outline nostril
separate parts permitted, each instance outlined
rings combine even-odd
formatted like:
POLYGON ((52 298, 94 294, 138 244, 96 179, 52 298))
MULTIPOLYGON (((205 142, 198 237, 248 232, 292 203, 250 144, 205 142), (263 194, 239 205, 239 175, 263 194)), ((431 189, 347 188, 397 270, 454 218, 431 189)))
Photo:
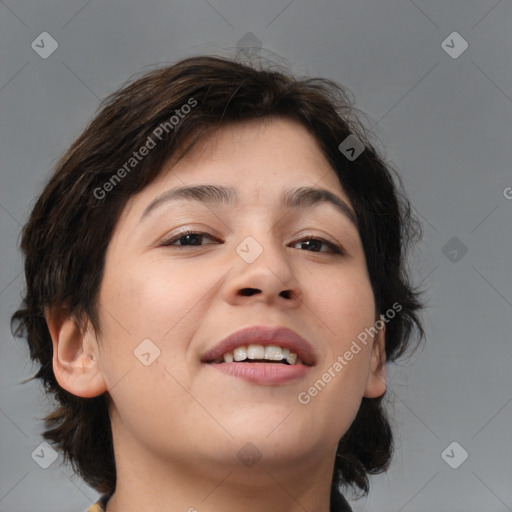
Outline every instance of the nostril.
POLYGON ((250 288, 246 288, 242 290, 241 293, 244 296, 251 296, 255 293, 258 293, 259 291, 260 290, 250 288))

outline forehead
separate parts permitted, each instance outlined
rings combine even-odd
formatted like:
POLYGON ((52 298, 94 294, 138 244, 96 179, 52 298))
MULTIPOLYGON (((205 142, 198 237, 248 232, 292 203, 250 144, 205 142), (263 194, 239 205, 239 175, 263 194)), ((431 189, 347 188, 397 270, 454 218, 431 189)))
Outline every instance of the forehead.
POLYGON ((272 116, 259 119, 231 122, 214 130, 196 143, 188 154, 182 159, 188 162, 201 160, 226 161, 245 161, 248 167, 253 159, 259 162, 270 162, 275 158, 279 158, 275 165, 277 171, 277 163, 281 166, 288 160, 299 170, 304 166, 296 166, 297 160, 305 160, 305 163, 313 163, 320 164, 324 167, 329 165, 318 140, 298 121, 287 118, 272 116))
POLYGON ((221 127, 197 142, 185 156, 178 160, 172 157, 165 163, 159 176, 143 190, 131 198, 125 212, 141 215, 154 198, 166 190, 187 185, 213 183, 237 189, 241 207, 249 202, 254 205, 269 206, 281 200, 286 190, 303 186, 320 188, 329 190, 341 197, 349 204, 350 202, 316 138, 299 122, 284 118, 262 118, 264 119, 230 123, 221 127))

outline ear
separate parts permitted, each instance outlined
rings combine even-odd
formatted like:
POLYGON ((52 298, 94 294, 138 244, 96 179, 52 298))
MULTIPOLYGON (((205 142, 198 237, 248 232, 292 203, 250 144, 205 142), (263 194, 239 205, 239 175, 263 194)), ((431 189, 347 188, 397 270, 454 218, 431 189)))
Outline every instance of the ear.
POLYGON ((374 337, 370 357, 370 365, 368 378, 364 394, 364 397, 371 398, 376 398, 384 394, 386 390, 386 372, 385 333, 386 327, 384 323, 382 327, 374 337))
POLYGON ((67 391, 79 397, 88 398, 98 396, 107 390, 106 383, 98 365, 99 357, 97 338, 89 321, 83 333, 78 326, 76 319, 63 308, 45 309, 45 317, 53 343, 53 356, 52 361, 54 374, 59 385, 67 391))

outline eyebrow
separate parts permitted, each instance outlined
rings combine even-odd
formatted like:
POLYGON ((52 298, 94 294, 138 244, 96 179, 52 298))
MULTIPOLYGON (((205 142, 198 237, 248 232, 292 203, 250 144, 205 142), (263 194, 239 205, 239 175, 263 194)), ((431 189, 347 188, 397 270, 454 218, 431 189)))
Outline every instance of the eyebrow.
MULTIPOLYGON (((171 189, 156 197, 145 209, 141 216, 139 222, 147 216, 151 212, 165 203, 184 199, 194 201, 216 204, 222 203, 234 205, 239 204, 239 197, 236 189, 229 187, 207 184, 190 186, 184 186, 171 189)), ((285 206, 292 208, 296 207, 305 208, 314 206, 320 204, 331 204, 341 213, 352 222, 357 229, 358 224, 356 215, 344 200, 327 190, 319 188, 309 187, 300 187, 286 191, 283 198, 285 206)))

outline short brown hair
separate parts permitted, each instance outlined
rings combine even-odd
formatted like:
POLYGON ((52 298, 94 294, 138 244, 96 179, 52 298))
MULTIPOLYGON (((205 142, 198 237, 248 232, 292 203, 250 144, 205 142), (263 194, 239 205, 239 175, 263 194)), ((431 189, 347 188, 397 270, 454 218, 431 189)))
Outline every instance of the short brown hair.
MULTIPOLYGON (((354 207, 377 308, 381 314, 397 302, 402 308, 387 326, 385 344, 387 359, 392 361, 405 352, 415 330, 420 342, 424 332, 418 314, 422 306, 420 292, 412 287, 405 266, 407 245, 422 232, 413 214, 398 174, 377 154, 346 90, 329 79, 293 77, 286 71, 245 64, 225 57, 201 56, 182 60, 172 65, 146 73, 106 98, 93 120, 58 162, 53 174, 38 199, 22 232, 21 248, 25 257, 26 290, 22 304, 10 320, 16 334, 28 340, 31 359, 41 365, 34 378, 41 379, 47 392, 55 397, 59 406, 45 418, 44 438, 53 442, 81 477, 99 492, 112 493, 116 485, 116 472, 111 426, 105 394, 92 398, 74 396, 60 387, 55 378, 52 365, 52 342, 44 314, 46 308, 65 307, 82 329, 87 317, 98 332, 97 297, 103 273, 106 250, 121 212, 128 199, 155 179, 170 156, 183 155, 205 135, 228 123, 268 117, 283 117, 298 121, 317 139, 354 207), (352 133, 364 144, 364 151, 354 160, 348 159, 338 147, 352 133), (161 132, 162 136, 154 148, 130 170, 126 164, 135 152, 161 132), (191 97, 195 103, 183 116, 183 105, 192 105, 191 97), (171 116, 179 116, 179 122, 174 123, 171 116)), ((357 486, 366 494, 370 488, 367 475, 384 471, 389 465, 393 451, 393 436, 382 402, 383 397, 363 398, 356 418, 339 443, 332 483, 334 493, 340 484, 357 486)))

